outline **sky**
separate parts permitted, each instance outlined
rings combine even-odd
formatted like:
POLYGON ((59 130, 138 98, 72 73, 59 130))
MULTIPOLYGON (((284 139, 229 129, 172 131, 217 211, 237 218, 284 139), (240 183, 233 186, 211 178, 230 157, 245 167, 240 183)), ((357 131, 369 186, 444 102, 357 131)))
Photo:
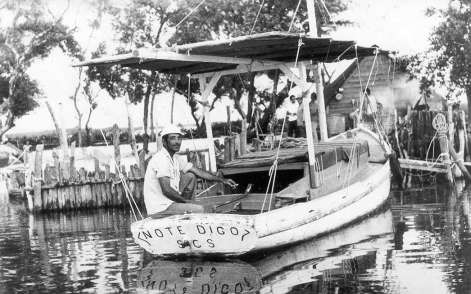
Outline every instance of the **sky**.
MULTIPOLYGON (((417 53, 426 49, 428 45, 428 37, 439 19, 425 16, 426 7, 444 8, 448 1, 444 0, 350 0, 349 8, 338 17, 351 20, 353 24, 346 27, 342 27, 330 34, 333 38, 344 40, 355 40, 361 45, 369 46, 375 44, 385 49, 398 51, 400 55, 417 53)), ((40 102, 41 106, 27 115, 17 120, 16 125, 10 132, 16 133, 54 129, 53 123, 47 110, 44 105, 45 99, 49 101, 66 128, 71 128, 77 125, 77 116, 70 98, 77 83, 78 69, 71 67, 71 61, 58 50, 54 50, 49 57, 33 65, 28 72, 38 81, 43 93, 40 102)), ((69 26, 77 26, 76 36, 82 44, 88 42, 90 48, 96 48, 97 44, 104 40, 109 42, 112 32, 110 22, 104 19, 102 27, 90 38, 90 32, 88 24, 95 16, 91 12, 87 3, 79 0, 72 0, 64 18, 69 26)), ((99 128, 110 127, 115 121, 122 127, 126 127, 127 123, 124 99, 113 101, 103 91, 99 93, 98 107, 93 114, 90 123, 91 127, 99 128)), ((156 100, 155 113, 159 125, 169 123, 170 95, 161 94, 156 100)), ((183 124, 194 123, 183 96, 176 95, 175 108, 179 110, 177 120, 183 124)), ((227 99, 223 99, 210 114, 214 121, 226 121, 226 106, 232 103, 227 99)), ((50 0, 47 7, 54 13, 59 13, 65 10, 67 1, 57 0, 50 0)), ((135 126, 142 126, 142 105, 132 105, 131 111, 135 126)), ((231 117, 235 118, 239 117, 237 112, 232 108, 231 117)), ((262 78, 257 83, 269 88, 262 78)), ((82 100, 81 106, 84 110, 86 105, 82 100)), ((0 19, 4 16, 0 10, 0 19)))

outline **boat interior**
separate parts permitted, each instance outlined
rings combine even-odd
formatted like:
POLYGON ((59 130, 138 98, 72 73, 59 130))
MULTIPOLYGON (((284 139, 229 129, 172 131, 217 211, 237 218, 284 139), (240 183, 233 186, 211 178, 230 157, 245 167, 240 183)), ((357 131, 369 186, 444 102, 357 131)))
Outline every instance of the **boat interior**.
POLYGON ((349 184, 366 177, 377 169, 384 161, 379 163, 371 153, 371 148, 375 149, 379 146, 370 146, 375 143, 360 136, 354 136, 350 132, 350 139, 347 131, 346 135, 342 135, 325 142, 314 143, 316 161, 314 177, 316 177, 317 187, 311 188, 310 183, 310 178, 307 143, 301 139, 287 138, 282 141, 280 148, 248 153, 221 165, 219 169, 226 177, 235 180, 239 185, 237 189, 231 191, 226 188, 219 187, 219 193, 208 193, 196 198, 195 202, 206 206, 211 205, 216 208, 216 212, 244 214, 254 214, 275 209, 296 203, 308 201, 347 187, 349 184), (277 159, 276 170, 276 176, 272 175, 275 159, 277 159), (249 184, 252 188, 249 193, 242 192, 249 184))

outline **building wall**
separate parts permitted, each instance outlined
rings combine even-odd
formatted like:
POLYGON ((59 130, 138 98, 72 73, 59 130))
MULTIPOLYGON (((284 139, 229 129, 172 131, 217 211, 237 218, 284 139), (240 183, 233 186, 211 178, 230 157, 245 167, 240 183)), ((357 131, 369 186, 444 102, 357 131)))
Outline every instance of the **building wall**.
MULTIPOLYGON (((410 80, 408 74, 395 71, 393 61, 386 56, 379 55, 373 67, 374 56, 365 58, 360 62, 359 67, 355 68, 340 87, 344 89, 344 97, 339 101, 332 99, 329 104, 329 109, 327 117, 328 128, 335 130, 331 134, 341 132, 344 124, 348 125, 348 115, 359 108, 361 92, 361 87, 365 88, 367 84, 377 101, 383 105, 382 121, 387 133, 394 125, 394 110, 397 109, 399 115, 404 115, 409 107, 413 107, 417 102, 421 96, 419 88, 419 82, 416 80, 410 80)), ((431 97, 426 100, 431 110, 442 110, 443 98, 433 90, 431 97)))
POLYGON ((344 97, 339 101, 333 99, 329 105, 329 115, 339 114, 343 115, 347 115, 357 109, 359 105, 361 92, 361 86, 366 87, 367 83, 373 95, 377 98, 377 100, 385 106, 393 105, 392 101, 388 101, 387 97, 393 97, 393 90, 391 87, 393 76, 393 68, 394 66, 387 56, 379 55, 372 69, 374 57, 369 57, 365 58, 360 62, 359 69, 355 69, 345 81, 342 87, 344 90, 344 97))

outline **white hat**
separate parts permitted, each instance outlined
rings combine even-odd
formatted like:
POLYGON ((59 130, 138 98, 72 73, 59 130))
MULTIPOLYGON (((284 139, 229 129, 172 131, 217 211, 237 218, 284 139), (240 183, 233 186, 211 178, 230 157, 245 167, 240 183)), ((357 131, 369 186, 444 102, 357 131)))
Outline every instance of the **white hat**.
POLYGON ((162 137, 169 134, 177 134, 184 135, 180 128, 178 126, 171 124, 166 126, 165 126, 160 133, 160 137, 161 135, 162 137))

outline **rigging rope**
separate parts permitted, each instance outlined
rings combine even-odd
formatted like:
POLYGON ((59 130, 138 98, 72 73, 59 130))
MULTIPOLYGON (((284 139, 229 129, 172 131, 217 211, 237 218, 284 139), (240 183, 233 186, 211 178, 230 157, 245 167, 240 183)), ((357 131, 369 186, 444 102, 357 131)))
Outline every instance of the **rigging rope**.
POLYGON ((299 0, 297 6, 293 15, 293 17, 290 24, 288 31, 288 34, 291 30, 293 25, 296 18, 296 16, 300 6, 302 0, 299 0))
POLYGON ((319 0, 321 3, 328 17, 329 21, 332 21, 332 18, 330 13, 324 1, 325 0, 319 0))
MULTIPOLYGON (((262 213, 267 199, 269 188, 270 190, 270 197, 268 210, 270 210, 273 197, 274 185, 275 185, 277 170, 278 163, 279 153, 281 146, 285 125, 287 114, 287 112, 285 112, 281 132, 281 134, 274 161, 269 171, 269 180, 264 198, 260 213, 261 211, 262 213), (270 188, 271 185, 271 190, 270 188)), ((298 41, 298 46, 295 61, 294 67, 297 67, 300 50, 300 49, 303 44, 301 34, 298 41)), ((290 86, 288 93, 292 89, 293 81, 291 81, 290 86)))
MULTIPOLYGON (((115 158, 113 156, 113 162, 121 182, 125 190, 125 194, 131 208, 131 211, 136 221, 138 220, 135 210, 135 208, 143 220, 143 216, 137 204, 134 199, 125 179, 117 163, 115 158)), ((109 145, 105 135, 102 129, 100 129, 100 131, 103 137, 105 143, 108 148, 110 146, 109 145)))
POLYGON ((255 19, 252 27, 249 34, 250 36, 253 33, 255 26, 261 11, 264 5, 265 1, 266 0, 263 0, 256 15, 256 18, 255 19))
POLYGON ((195 7, 186 15, 185 16, 180 22, 176 24, 174 28, 176 28, 181 24, 202 5, 206 0, 203 0, 195 7))

